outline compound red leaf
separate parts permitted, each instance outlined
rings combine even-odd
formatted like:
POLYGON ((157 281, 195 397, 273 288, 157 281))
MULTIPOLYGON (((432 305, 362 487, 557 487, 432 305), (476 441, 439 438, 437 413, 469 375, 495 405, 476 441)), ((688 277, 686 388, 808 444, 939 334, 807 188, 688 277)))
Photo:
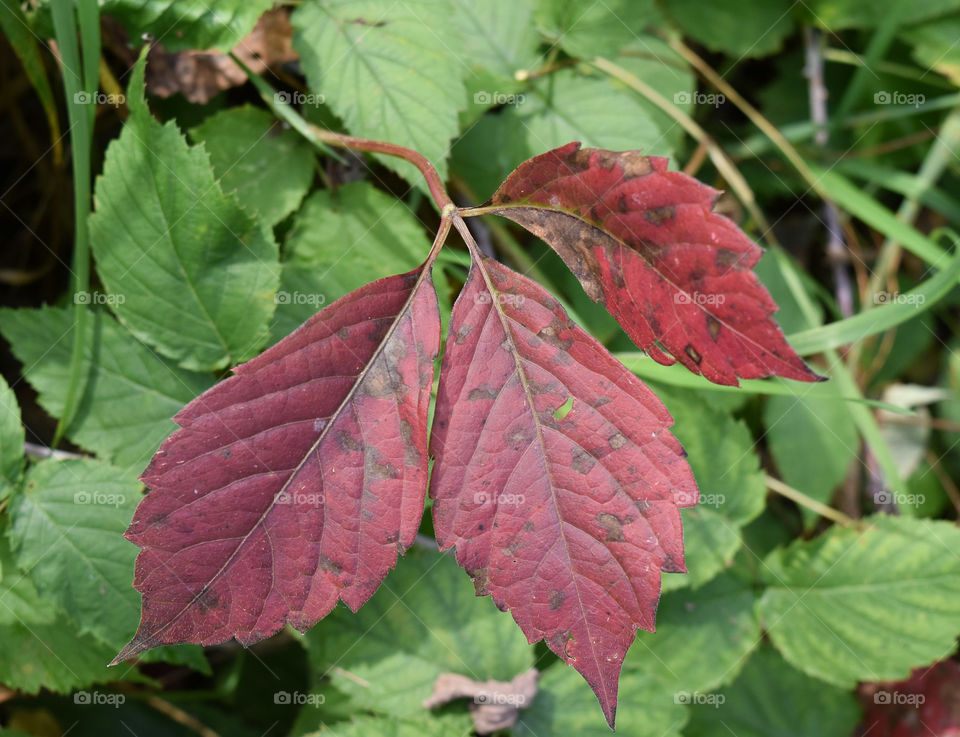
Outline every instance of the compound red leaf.
POLYGON ((711 210, 719 192, 680 172, 669 172, 665 158, 643 156, 636 151, 618 152, 590 148, 582 150, 576 141, 521 163, 490 200, 497 213, 519 223, 553 247, 579 279, 591 298, 605 305, 637 345, 663 365, 680 361, 692 371, 720 384, 737 385, 737 378, 761 378, 774 375, 805 381, 819 379, 794 352, 771 316, 777 307, 752 270, 762 252, 733 222, 711 210))
POLYGON ((609 723, 613 726, 621 662, 639 627, 652 631, 659 597, 661 571, 684 571, 680 507, 696 504, 699 494, 680 445, 668 430, 673 421, 657 397, 610 355, 603 346, 570 321, 560 304, 539 286, 495 261, 475 262, 454 308, 442 368, 430 449, 435 461, 431 483, 435 531, 442 550, 456 545, 457 558, 474 580, 478 594, 491 594, 498 607, 509 610, 530 641, 542 640, 583 675, 596 693, 609 723))
POLYGON ((355 611, 374 593, 401 552, 413 542, 422 514, 428 476, 427 421, 434 362, 439 350, 440 323, 436 295, 428 270, 422 269, 376 281, 333 303, 269 350, 234 370, 237 374, 195 399, 174 418, 182 427, 166 440, 141 478, 150 490, 138 508, 125 537, 141 547, 133 585, 143 594, 142 622, 134 638, 117 657, 115 663, 156 645, 186 642, 213 644, 234 637, 246 645, 274 633, 288 622, 303 631, 327 614, 340 599, 355 611))

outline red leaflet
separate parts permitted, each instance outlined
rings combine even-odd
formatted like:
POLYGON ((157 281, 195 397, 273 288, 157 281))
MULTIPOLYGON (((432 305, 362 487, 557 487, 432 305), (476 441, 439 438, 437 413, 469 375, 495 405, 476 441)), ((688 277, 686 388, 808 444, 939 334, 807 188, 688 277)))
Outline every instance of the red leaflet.
POLYGON ((531 642, 543 639, 552 650, 582 673, 597 695, 612 727, 621 664, 639 626, 652 631, 660 589, 660 571, 684 571, 680 507, 696 504, 698 492, 681 447, 668 430, 673 421, 660 401, 598 343, 570 320, 557 301, 541 287, 492 260, 474 264, 454 309, 442 369, 431 446, 436 461, 431 482, 435 529, 442 550, 455 545, 458 559, 474 579, 478 594, 491 594, 500 608, 509 610, 531 642))
POLYGON ((715 383, 737 385, 737 378, 759 378, 775 375, 805 381, 818 379, 788 344, 771 316, 777 307, 752 270, 762 251, 728 219, 711 211, 719 192, 682 173, 666 171, 667 159, 596 149, 581 149, 579 143, 571 143, 523 162, 505 181, 491 199, 496 212, 526 227, 554 248, 580 280, 589 296, 604 305, 638 345, 663 365, 678 361, 715 383))
POLYGON ((143 549, 138 558, 134 586, 144 594, 140 629, 115 662, 157 645, 182 642, 217 643, 233 637, 243 643, 253 643, 279 630, 287 622, 305 631, 342 600, 355 611, 373 594, 401 552, 412 543, 422 516, 428 471, 426 440, 427 414, 440 328, 436 295, 428 271, 419 270, 370 283, 324 309, 291 335, 256 358, 235 369, 236 374, 194 400, 174 418, 182 427, 167 439, 141 478, 151 491, 140 504, 126 537, 143 549))

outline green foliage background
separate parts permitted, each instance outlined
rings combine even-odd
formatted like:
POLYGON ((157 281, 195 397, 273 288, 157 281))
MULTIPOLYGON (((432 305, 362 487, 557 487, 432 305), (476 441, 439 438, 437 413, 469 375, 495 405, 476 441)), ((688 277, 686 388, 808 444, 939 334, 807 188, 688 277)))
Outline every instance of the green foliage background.
MULTIPOLYGON (((521 160, 567 142, 660 155, 727 193, 718 205, 769 250, 758 268, 793 343, 830 382, 811 386, 772 380, 727 390, 643 357, 542 244, 499 221, 476 226, 499 257, 553 289, 576 318, 652 386, 669 406, 704 499, 683 512, 689 574, 666 574, 656 633, 641 632, 625 663, 620 689, 619 735, 848 735, 862 717, 856 683, 904 679, 912 669, 953 655, 960 630, 960 499, 958 314, 960 261, 950 255, 960 218, 960 45, 960 1, 938 0, 890 5, 862 0, 643 0, 304 0, 289 9, 298 61, 262 78, 281 95, 263 98, 249 82, 200 104, 145 95, 144 64, 104 52, 105 76, 126 94, 123 110, 100 106, 94 148, 94 209, 88 220, 95 281, 84 294, 5 286, 0 331, 10 350, 0 382, 0 687, 0 722, 13 733, 92 735, 128 728, 134 735, 192 735, 203 726, 223 735, 467 735, 473 727, 464 701, 430 713, 420 706, 440 672, 506 680, 534 665, 543 671, 539 692, 510 733, 541 736, 609 734, 589 687, 474 590, 450 557, 415 546, 358 615, 339 608, 305 636, 287 632, 247 651, 235 645, 161 647, 135 665, 105 666, 136 629, 140 598, 131 586, 136 549, 121 538, 143 489, 136 478, 173 426, 170 417, 234 366, 281 338, 320 307, 371 280, 417 267, 427 251, 438 216, 414 167, 386 156, 334 158, 311 134, 308 123, 412 147, 434 162, 459 202, 480 204, 521 160), (825 200, 838 207, 854 289, 854 315, 842 314, 826 252, 825 200), (830 117, 828 141, 816 140, 804 74, 810 48, 824 60, 830 117), (69 406, 65 456, 38 457, 69 406), (77 360, 71 357, 78 310, 89 316, 77 360), (745 105, 783 137, 772 141, 745 105), (81 376, 79 400, 70 398, 70 377, 81 376), (689 48, 701 56, 707 71, 693 67, 689 48)), ((98 8, 134 40, 147 33, 171 51, 234 48, 272 4, 263 0, 101 0, 98 8)), ((1 1, 0 24, 21 85, 2 104, 34 106, 56 140, 65 117, 57 68, 45 46, 53 34, 50 8, 1 1)), ((467 270, 463 251, 445 250, 436 276, 442 307, 451 303, 467 270)))

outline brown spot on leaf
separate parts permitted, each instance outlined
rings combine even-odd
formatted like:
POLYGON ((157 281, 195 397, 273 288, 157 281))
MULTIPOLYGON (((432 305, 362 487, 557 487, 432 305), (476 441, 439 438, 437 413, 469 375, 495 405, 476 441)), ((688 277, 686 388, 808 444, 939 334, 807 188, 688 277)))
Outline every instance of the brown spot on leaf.
POLYGON ((627 442, 626 437, 622 433, 618 432, 609 438, 608 442, 612 450, 617 450, 623 447, 627 442))
POLYGON ((534 523, 530 520, 528 520, 523 524, 522 529, 527 532, 533 531, 535 527, 534 523))
POLYGON ((614 514, 602 512, 596 515, 597 521, 606 532, 605 539, 606 542, 624 542, 625 540, 622 531, 622 520, 614 514))
POLYGON ((470 390, 468 394, 468 401, 487 400, 491 400, 496 398, 499 392, 487 384, 483 384, 470 390))
POLYGON ((565 593, 555 589, 550 596, 549 607, 551 611, 556 611, 561 607, 566 597, 565 593))
POLYGON ((348 327, 344 326, 337 331, 337 337, 343 341, 347 341, 350 336, 350 331, 348 327))
POLYGON ((361 444, 344 430, 338 430, 335 435, 337 443, 342 450, 349 451, 359 451, 363 448, 361 444))
POLYGON ((692 344, 687 344, 684 349, 685 352, 695 364, 699 365, 702 361, 702 357, 692 344))
POLYGON ((324 571, 331 573, 337 576, 341 575, 343 570, 342 566, 329 558, 325 556, 321 555, 318 562, 319 568, 324 571))
POLYGON ((371 479, 394 479, 400 477, 397 468, 385 458, 383 454, 375 446, 369 446, 365 448, 364 457, 364 473, 366 478, 371 479))
POLYGON ((469 336, 473 329, 473 325, 469 324, 466 324, 457 329, 455 339, 455 343, 459 345, 464 343, 467 337, 469 336))
POLYGON ((523 450, 533 439, 533 433, 529 428, 523 427, 513 427, 504 432, 503 439, 509 448, 515 451, 523 450))
POLYGON ((666 221, 674 219, 676 215, 676 210, 674 206, 666 206, 662 207, 648 209, 644 211, 644 218, 649 222, 655 225, 661 225, 666 221))
POLYGON ((708 332, 712 339, 716 342, 721 328, 721 323, 713 315, 707 314, 706 317, 706 324, 708 332))
POLYGON ((586 451, 578 447, 576 447, 571 450, 571 467, 579 473, 586 474, 590 472, 596 463, 595 458, 586 451))

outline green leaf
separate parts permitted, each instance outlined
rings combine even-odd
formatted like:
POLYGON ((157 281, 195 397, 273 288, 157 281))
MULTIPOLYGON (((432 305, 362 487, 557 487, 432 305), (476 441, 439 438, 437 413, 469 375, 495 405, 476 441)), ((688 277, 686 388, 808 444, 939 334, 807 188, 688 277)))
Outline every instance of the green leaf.
POLYGON ((8 533, 19 568, 28 571, 39 592, 69 613, 82 633, 91 633, 111 647, 121 648, 133 632, 139 617, 139 597, 131 585, 132 562, 137 550, 121 537, 141 496, 141 486, 133 473, 89 459, 45 460, 31 467, 25 479, 22 492, 13 498, 10 510, 12 521, 8 533))
POLYGON ((537 21, 543 33, 554 43, 558 44, 571 55, 588 60, 598 56, 612 57, 623 47, 632 42, 648 24, 659 19, 654 0, 607 0, 603 3, 592 0, 540 0, 537 12, 537 21))
POLYGON ((800 541, 769 556, 763 571, 768 588, 758 605, 759 614, 773 642, 791 664, 810 675, 844 687, 851 687, 858 681, 898 680, 907 677, 911 669, 947 657, 955 649, 960 619, 960 529, 951 523, 876 515, 865 521, 871 526, 864 531, 834 527, 813 541, 800 541))
MULTIPOLYGON (((135 632, 140 614, 140 597, 132 586, 132 575, 137 549, 122 538, 141 496, 141 487, 134 473, 91 459, 42 460, 28 470, 21 493, 14 496, 10 506, 11 524, 7 532, 17 565, 25 571, 41 596, 69 614, 80 635, 90 634, 107 647, 107 663, 135 632)), ((208 670, 200 648, 188 645, 161 648, 150 653, 146 660, 183 663, 202 671, 208 670)))
MULTIPOLYGON (((72 441, 119 465, 142 468, 163 441, 176 427, 171 419, 185 404, 214 384, 211 377, 183 370, 157 355, 135 339, 104 311, 93 311, 90 322, 90 340, 85 346, 81 369, 88 377, 86 390, 67 435, 72 441)), ((0 310, 0 331, 9 342, 15 355, 23 365, 23 374, 39 394, 39 404, 52 416, 59 417, 63 409, 69 377, 73 316, 67 309, 44 307, 36 310, 20 309, 0 310)))
MULTIPOLYGON (((484 202, 516 167, 532 155, 525 137, 517 132, 522 129, 511 112, 505 111, 498 114, 485 114, 473 123, 455 143, 452 151, 451 168, 455 174, 465 182, 473 195, 475 205, 484 202)), ((524 102, 530 93, 524 93, 524 102)))
POLYGON ((96 189, 96 211, 90 218, 91 241, 99 275, 108 290, 111 304, 119 319, 138 337, 189 369, 211 371, 255 356, 265 341, 279 275, 276 245, 264 226, 239 206, 235 198, 223 196, 203 147, 189 147, 173 121, 162 126, 151 117, 143 97, 143 56, 132 74, 127 98, 132 113, 118 138, 110 144, 96 189))
MULTIPOLYGON (((499 612, 489 598, 476 598, 473 586, 451 556, 414 548, 401 560, 379 590, 355 615, 340 606, 306 635, 311 662, 317 675, 329 675, 337 688, 350 695, 355 704, 377 712, 406 717, 423 713, 422 700, 430 695, 435 678, 442 673, 459 673, 476 680, 510 680, 533 665, 533 651, 511 618, 499 612)), ((596 703, 592 716, 597 719, 596 703)))
POLYGON ((694 705, 691 710, 691 720, 684 732, 685 737, 713 737, 724 733, 738 737, 817 737, 853 734, 853 730, 860 718, 860 709, 853 693, 834 688, 800 673, 788 665, 772 648, 764 647, 754 653, 735 682, 712 698, 700 699, 709 702, 694 705))
MULTIPOLYGON (((862 0, 807 0, 801 7, 805 15, 809 15, 811 21, 824 28, 833 31, 849 28, 865 29, 880 26, 890 9, 883 5, 862 0)), ((905 4, 901 14, 901 24, 907 25, 936 17, 960 9, 959 0, 916 0, 905 4)))
POLYGON ((322 307, 373 280, 413 269, 422 262, 430 248, 430 242, 413 213, 399 200, 382 192, 366 182, 355 182, 342 186, 334 193, 322 189, 309 196, 296 216, 293 228, 284 246, 284 259, 272 334, 279 339, 293 330, 322 307))
POLYGON ((662 598, 657 614, 657 629, 655 633, 640 631, 624 662, 625 672, 635 672, 646 684, 643 689, 672 696, 681 692, 707 691, 732 680, 749 654, 761 641, 760 628, 754 613, 756 598, 748 584, 725 572, 700 588, 670 592, 662 598))
MULTIPOLYGON (((520 710, 518 722, 513 731, 515 735, 535 735, 539 736, 572 735, 579 737, 610 737, 611 731, 599 714, 596 697, 583 679, 573 668, 558 663, 546 669, 539 682, 537 694, 528 708, 520 710)), ((616 730, 616 737, 677 737, 687 718, 687 710, 670 695, 647 690, 643 679, 637 672, 625 670, 620 677, 616 730)))
POLYGON ((219 0, 215 3, 198 0, 100 0, 101 11, 119 20, 126 28, 131 38, 139 38, 145 33, 157 38, 168 51, 200 49, 216 49, 225 52, 231 49, 252 30, 259 16, 273 5, 272 0, 219 0))
POLYGON ((571 70, 563 70, 536 81, 522 103, 511 106, 501 114, 511 119, 514 135, 521 131, 527 143, 527 155, 531 156, 573 141, 581 141, 585 147, 592 146, 614 150, 642 149, 646 155, 670 155, 671 151, 660 130, 637 99, 635 93, 603 77, 580 75, 571 70))
POLYGON ((373 734, 382 737, 468 737, 472 732, 472 722, 459 715, 447 714, 440 716, 422 714, 418 718, 404 719, 382 716, 370 716, 360 717, 350 722, 341 722, 304 737, 368 737, 373 734))
MULTIPOLYGON (((785 483, 821 502, 829 504, 834 490, 845 478, 850 465, 857 456, 859 449, 859 433, 848 409, 842 402, 807 397, 801 394, 795 397, 781 396, 770 397, 764 409, 764 422, 768 444, 781 477, 785 483)), ((807 527, 816 521, 818 515, 806 508, 801 509, 807 527)))
POLYGON ((475 73, 486 73, 512 80, 517 71, 527 71, 539 63, 540 55, 537 50, 539 37, 532 22, 533 9, 532 0, 486 0, 481 6, 469 0, 449 0, 451 20, 457 30, 457 48, 462 51, 462 56, 473 68, 475 73))
POLYGON ((685 547, 686 574, 663 574, 663 586, 666 591, 689 585, 697 586, 711 579, 730 562, 741 544, 740 528, 761 513, 765 504, 766 488, 753 447, 753 440, 745 424, 726 413, 706 405, 696 397, 681 394, 672 389, 658 390, 658 394, 670 412, 675 424, 672 430, 685 449, 700 491, 700 502, 697 506, 681 510, 685 547))
POLYGON ((52 139, 57 140, 60 136, 59 124, 56 105, 37 42, 37 37, 32 30, 18 0, 0 0, 0 28, 23 65, 25 74, 36 92, 46 115, 52 139))
POLYGON ((727 53, 736 58, 765 56, 780 51, 784 41, 793 31, 794 20, 791 14, 792 4, 789 0, 715 0, 705 3, 694 0, 665 0, 665 10, 685 34, 695 39, 712 51, 727 53))
POLYGON ((956 84, 960 79, 960 51, 956 47, 956 40, 960 31, 960 16, 945 17, 904 30, 900 35, 903 40, 913 45, 913 57, 919 66, 936 70, 949 78, 956 84))
POLYGON ((13 486, 18 484, 24 465, 24 451, 25 435, 21 419, 19 406, 15 395, 4 379, 0 375, 0 500, 8 496, 13 486))
MULTIPOLYGON (((426 156, 445 178, 449 143, 458 130, 457 110, 464 107, 467 98, 462 78, 471 68, 464 54, 457 53, 451 40, 454 32, 449 20, 449 10, 445 0, 407 0, 401 3, 383 3, 372 0, 318 0, 300 5, 293 14, 294 42, 311 87, 325 95, 327 102, 344 121, 349 131, 356 135, 406 146, 426 156)), ((391 157, 377 156, 385 164, 419 187, 423 184, 422 176, 407 162, 391 157)))
POLYGON ((37 694, 42 688, 59 693, 96 682, 117 680, 126 674, 119 671, 109 671, 106 667, 114 651, 91 637, 79 635, 64 616, 58 613, 53 603, 39 595, 27 574, 18 570, 13 561, 5 534, 0 530, 0 683, 11 689, 37 694))
POLYGON ((228 109, 211 116, 190 132, 191 139, 205 145, 222 190, 226 193, 234 192, 241 205, 251 212, 259 213, 262 223, 273 226, 294 211, 308 191, 313 177, 315 160, 310 145, 292 130, 286 129, 267 111, 247 105, 228 109))

